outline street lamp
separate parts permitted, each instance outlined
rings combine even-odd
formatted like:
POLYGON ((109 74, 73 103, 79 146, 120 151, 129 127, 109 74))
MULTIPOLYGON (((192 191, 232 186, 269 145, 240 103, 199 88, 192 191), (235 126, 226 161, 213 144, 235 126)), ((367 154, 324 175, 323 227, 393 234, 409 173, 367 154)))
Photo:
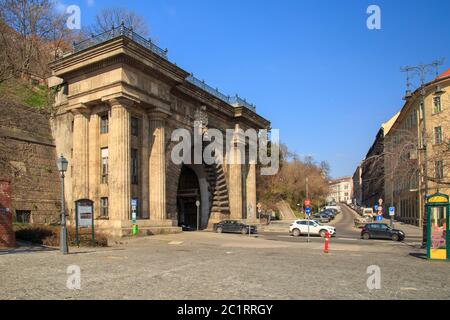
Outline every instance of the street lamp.
POLYGON ((197 199, 195 203, 197 210, 197 231, 199 231, 200 219, 199 208, 200 210, 200 201, 198 200, 197 199))
POLYGON ((61 216, 60 239, 60 249, 61 253, 65 255, 68 254, 67 237, 66 221, 64 193, 65 192, 64 187, 64 183, 65 173, 68 167, 68 161, 64 158, 62 154, 57 161, 57 168, 60 173, 61 177, 61 216))

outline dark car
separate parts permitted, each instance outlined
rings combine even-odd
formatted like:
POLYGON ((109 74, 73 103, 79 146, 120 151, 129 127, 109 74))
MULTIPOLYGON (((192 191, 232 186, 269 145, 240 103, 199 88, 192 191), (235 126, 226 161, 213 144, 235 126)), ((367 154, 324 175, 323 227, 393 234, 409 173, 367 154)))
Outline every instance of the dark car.
POLYGON ((380 223, 368 223, 362 228, 361 233, 361 237, 366 240, 371 239, 389 239, 395 241, 402 241, 405 237, 405 233, 402 231, 397 229, 393 229, 386 224, 380 223))
POLYGON ((325 214, 329 216, 332 221, 334 219, 336 215, 335 212, 334 212, 330 210, 325 210, 319 213, 321 214, 325 214))
POLYGON ((331 218, 326 214, 322 213, 320 213, 315 215, 314 214, 313 219, 319 222, 320 223, 326 223, 330 222, 331 218))
POLYGON ((253 233, 257 233, 257 229, 256 226, 252 225, 247 225, 235 220, 225 220, 213 225, 213 228, 215 232, 220 233, 237 233, 248 234, 249 232, 249 226, 250 228, 250 233, 255 234, 253 233))
POLYGON ((184 223, 180 223, 178 226, 182 228, 182 231, 197 231, 197 228, 195 228, 191 226, 184 223))

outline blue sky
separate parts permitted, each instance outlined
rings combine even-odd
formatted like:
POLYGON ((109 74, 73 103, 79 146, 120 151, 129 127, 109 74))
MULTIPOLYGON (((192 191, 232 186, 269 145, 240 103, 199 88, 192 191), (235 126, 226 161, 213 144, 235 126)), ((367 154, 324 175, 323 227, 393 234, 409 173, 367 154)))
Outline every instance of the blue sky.
POLYGON ((312 156, 318 161, 325 160, 330 163, 332 176, 352 175, 359 161, 363 159, 381 125, 400 109, 405 88, 405 77, 400 71, 401 66, 433 61, 438 58, 447 58, 441 71, 450 67, 450 0, 404 0, 386 1, 344 0, 338 1, 304 0, 167 0, 104 1, 100 0, 63 0, 64 5, 77 4, 81 6, 82 24, 89 24, 96 12, 103 7, 125 7, 142 15, 149 25, 150 35, 163 48, 168 48, 170 60, 228 94, 238 93, 257 105, 258 112, 271 121, 273 128, 279 128, 282 141, 299 154, 312 156), (370 30, 366 27, 367 7, 376 3, 381 9, 381 30, 370 30))

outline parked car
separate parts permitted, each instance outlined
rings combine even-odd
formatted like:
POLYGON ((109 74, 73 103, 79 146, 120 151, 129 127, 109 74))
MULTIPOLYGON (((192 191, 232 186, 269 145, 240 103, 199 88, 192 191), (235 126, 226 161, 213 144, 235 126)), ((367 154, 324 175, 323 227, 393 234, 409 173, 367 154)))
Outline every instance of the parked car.
POLYGON ((333 210, 329 209, 327 209, 319 213, 323 214, 321 213, 328 215, 331 219, 332 221, 335 218, 336 214, 333 210))
POLYGON ((361 231, 361 238, 366 240, 371 239, 389 239, 395 241, 400 241, 404 240, 405 236, 406 236, 404 232, 400 230, 392 228, 386 224, 380 223, 367 223, 361 231))
POLYGON ((322 213, 318 213, 320 214, 315 214, 312 219, 320 223, 329 223, 331 220, 330 216, 326 214, 322 213))
POLYGON ((318 235, 322 237, 325 237, 327 230, 332 236, 336 236, 336 231, 335 227, 331 226, 326 226, 312 220, 307 220, 303 219, 301 220, 297 220, 290 225, 289 232, 294 236, 306 235, 308 232, 308 223, 309 225, 309 231, 310 235, 318 235))
POLYGON ((250 233, 252 234, 257 233, 257 227, 254 225, 247 225, 236 220, 225 220, 218 223, 214 224, 213 228, 215 232, 220 233, 237 233, 248 234, 249 232, 249 226, 250 228, 250 233))
POLYGON ((182 231, 195 231, 198 229, 184 223, 180 223, 179 226, 180 227, 182 228, 182 231))
POLYGON ((374 214, 374 213, 372 208, 363 208, 362 211, 362 216, 364 217, 368 217, 373 218, 374 214))
POLYGON ((326 206, 325 209, 331 209, 336 210, 339 214, 341 211, 341 207, 336 205, 332 206, 326 206))

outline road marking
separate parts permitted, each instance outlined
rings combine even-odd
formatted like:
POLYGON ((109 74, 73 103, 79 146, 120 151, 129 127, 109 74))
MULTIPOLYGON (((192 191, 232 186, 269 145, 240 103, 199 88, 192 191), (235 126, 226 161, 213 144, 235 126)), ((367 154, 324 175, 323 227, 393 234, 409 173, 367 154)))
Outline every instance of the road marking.
POLYGON ((352 238, 335 238, 338 240, 343 240, 352 241, 356 241, 360 239, 352 238))
POLYGON ((167 244, 171 245, 179 245, 183 243, 183 241, 172 241, 167 244))

